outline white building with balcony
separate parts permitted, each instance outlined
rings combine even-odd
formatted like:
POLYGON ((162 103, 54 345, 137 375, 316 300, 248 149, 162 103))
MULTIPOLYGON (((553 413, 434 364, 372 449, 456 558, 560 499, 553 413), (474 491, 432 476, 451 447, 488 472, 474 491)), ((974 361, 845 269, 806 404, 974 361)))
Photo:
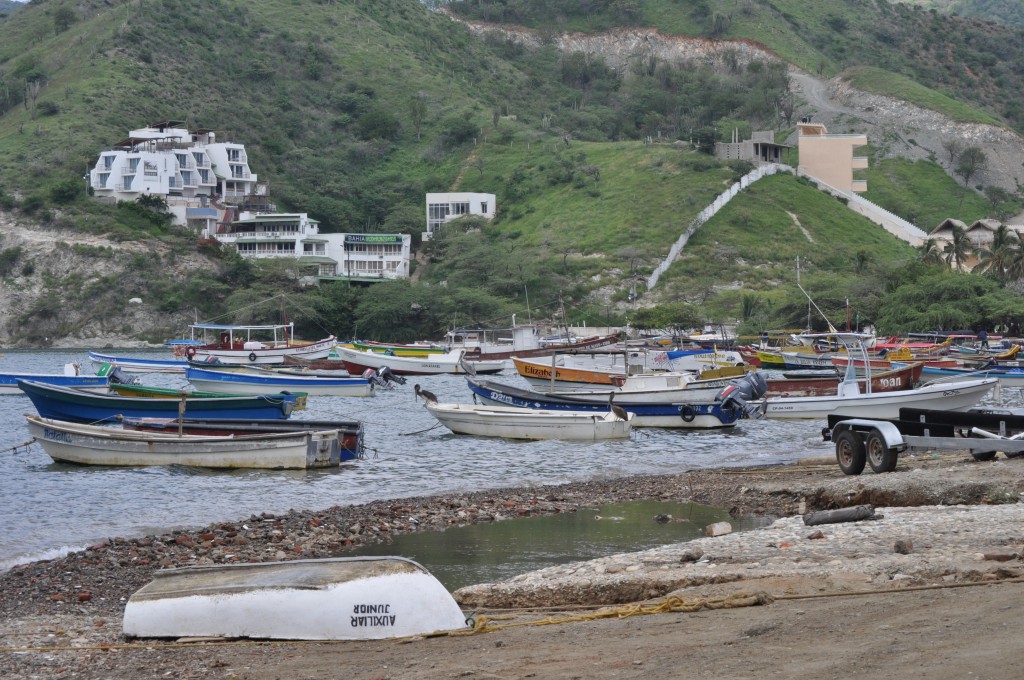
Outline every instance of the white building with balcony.
POLYGON ((494 194, 459 192, 449 192, 447 193, 426 193, 426 207, 427 229, 422 236, 424 241, 429 240, 434 232, 443 224, 454 219, 468 215, 475 215, 492 220, 496 213, 496 198, 494 194))
POLYGON ((343 280, 369 282, 406 278, 410 276, 411 236, 404 234, 355 234, 351 233, 319 234, 319 223, 304 213, 275 213, 241 212, 237 220, 221 223, 204 232, 204 236, 215 239, 225 245, 234 247, 241 256, 249 258, 294 258, 308 275, 321 280, 343 280))
POLYGON ((89 173, 89 185, 95 197, 111 201, 134 201, 145 195, 159 196, 165 200, 176 224, 186 225, 202 232, 213 228, 225 213, 225 204, 238 205, 267 193, 264 186, 258 184, 257 175, 251 172, 244 145, 230 142, 217 142, 214 131, 202 129, 189 132, 179 121, 162 121, 130 132, 128 137, 101 153, 95 166, 89 173))

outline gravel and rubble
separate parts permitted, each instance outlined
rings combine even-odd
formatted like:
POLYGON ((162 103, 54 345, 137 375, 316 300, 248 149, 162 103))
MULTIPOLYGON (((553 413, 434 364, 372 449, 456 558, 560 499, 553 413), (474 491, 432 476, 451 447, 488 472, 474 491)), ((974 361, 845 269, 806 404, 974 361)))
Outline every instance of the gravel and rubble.
POLYGON ((127 641, 121 633, 121 617, 126 599, 159 569, 216 563, 273 561, 343 555, 348 548, 409 532, 438 531, 454 526, 581 510, 615 502, 652 499, 702 503, 729 508, 732 516, 757 515, 778 518, 768 527, 540 570, 502 583, 471 586, 454 593, 463 609, 622 603, 675 593, 754 584, 758 589, 778 579, 805 578, 835 589, 895 588, 918 584, 1001 580, 1024 575, 1024 459, 1002 459, 980 464, 964 453, 906 456, 895 473, 845 477, 833 461, 819 460, 775 467, 718 469, 531 488, 505 489, 402 499, 274 515, 266 514, 153 536, 114 538, 58 559, 17 566, 0 575, 0 677, 170 677, 209 677, 218 668, 215 648, 148 649, 145 641, 127 641), (871 504, 883 520, 803 527, 802 513, 871 504), (132 671, 145 655, 145 674, 132 671))

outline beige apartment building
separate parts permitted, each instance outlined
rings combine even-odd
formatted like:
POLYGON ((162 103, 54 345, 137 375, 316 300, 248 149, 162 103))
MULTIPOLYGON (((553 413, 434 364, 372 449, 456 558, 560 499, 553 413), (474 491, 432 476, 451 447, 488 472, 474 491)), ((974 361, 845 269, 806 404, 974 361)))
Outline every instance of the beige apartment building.
POLYGON ((830 134, 822 123, 814 123, 806 118, 798 122, 799 173, 805 174, 842 191, 859 193, 867 190, 866 180, 854 179, 854 171, 868 168, 868 158, 854 156, 854 149, 867 145, 866 134, 830 134))

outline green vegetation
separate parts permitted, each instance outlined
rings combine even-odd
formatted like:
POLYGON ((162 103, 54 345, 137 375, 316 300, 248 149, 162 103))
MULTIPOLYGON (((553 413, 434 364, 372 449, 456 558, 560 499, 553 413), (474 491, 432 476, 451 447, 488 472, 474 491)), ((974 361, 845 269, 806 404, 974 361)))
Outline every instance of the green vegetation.
MULTIPOLYGON (((620 63, 555 48, 556 31, 653 25, 662 32, 755 40, 812 73, 845 73, 861 88, 900 96, 966 121, 1024 123, 1024 41, 1012 30, 873 1, 675 0, 497 0, 451 3, 454 11, 493 21, 509 21, 541 29, 541 45, 526 47, 494 32, 479 38, 448 18, 407 0, 185 2, 177 0, 117 3, 52 0, 25 5, 0 23, 0 206, 39 226, 162 245, 137 255, 98 246, 74 246, 70 254, 103 266, 103 274, 51 271, 15 249, 3 249, 0 270, 5 279, 23 276, 42 283, 44 294, 19 316, 29 337, 54 337, 76 330, 63 309, 104 308, 132 290, 170 316, 212 318, 232 310, 253 309, 235 321, 271 320, 280 311, 251 305, 284 294, 305 335, 337 334, 399 340, 434 337, 453 323, 507 323, 510 316, 543 318, 566 303, 578 324, 744 320, 748 325, 799 325, 806 301, 794 285, 796 257, 801 258, 805 287, 832 310, 849 297, 869 320, 898 324, 883 312, 886 281, 920 255, 802 180, 783 175, 756 183, 699 230, 653 295, 642 284, 697 214, 750 168, 748 164, 718 162, 707 154, 734 129, 792 131, 793 98, 782 64, 746 59, 739 48, 724 53, 720 64, 673 64, 641 52, 620 63), (466 219, 446 226, 424 249, 430 260, 419 282, 298 289, 296 262, 246 262, 173 226, 160 202, 104 204, 89 199, 81 178, 101 151, 149 122, 173 119, 245 144, 251 165, 280 209, 309 212, 325 231, 403 232, 420 239, 424 192, 454 190, 498 193, 499 214, 492 223, 466 219), (179 257, 208 257, 204 271, 175 275, 179 257)), ((1016 214, 1020 201, 1005 192, 964 190, 932 162, 890 160, 881 149, 866 173, 870 199, 928 230, 949 216, 964 220, 1016 214)), ((957 173, 967 186, 978 171, 969 149, 958 149, 957 173)), ((998 294, 1013 268, 997 267, 984 276, 996 289, 971 289, 984 297, 998 294)))

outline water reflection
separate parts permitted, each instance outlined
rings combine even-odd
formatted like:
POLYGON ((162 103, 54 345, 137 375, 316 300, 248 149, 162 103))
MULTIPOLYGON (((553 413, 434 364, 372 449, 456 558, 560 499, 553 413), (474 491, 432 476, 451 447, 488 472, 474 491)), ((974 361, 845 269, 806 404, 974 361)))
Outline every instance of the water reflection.
POLYGON ((710 506, 652 501, 638 501, 583 509, 575 513, 519 519, 451 528, 444 531, 398 535, 389 544, 377 544, 339 554, 369 556, 400 555, 417 561, 429 570, 450 590, 473 584, 505 580, 523 573, 555 565, 588 560, 617 553, 633 552, 672 543, 687 541, 703 536, 704 527, 715 522, 728 521, 736 531, 765 526, 774 520, 765 517, 731 518, 726 510, 710 506))

